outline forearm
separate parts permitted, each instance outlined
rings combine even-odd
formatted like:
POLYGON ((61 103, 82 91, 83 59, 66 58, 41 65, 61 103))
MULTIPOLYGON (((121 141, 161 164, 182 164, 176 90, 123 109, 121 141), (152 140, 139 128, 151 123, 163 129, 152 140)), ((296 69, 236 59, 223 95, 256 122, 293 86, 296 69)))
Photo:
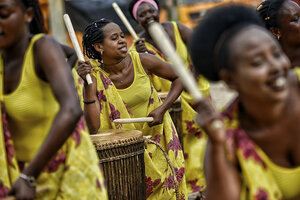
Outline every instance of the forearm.
POLYGON ((91 134, 95 134, 97 133, 99 128, 100 128, 100 104, 95 91, 93 88, 93 86, 87 85, 85 82, 84 87, 84 101, 89 102, 91 102, 96 101, 93 103, 88 104, 84 103, 84 115, 87 122, 87 125, 91 134))
POLYGON ((82 112, 79 105, 75 107, 69 106, 62 106, 59 111, 54 120, 51 128, 47 137, 39 150, 33 159, 29 164, 24 170, 23 173, 37 178, 41 172, 48 163, 56 153, 62 146, 70 135, 74 130, 82 114, 82 112))
POLYGON ((161 106, 166 112, 172 105, 175 100, 177 100, 181 93, 183 89, 183 85, 179 78, 176 78, 172 83, 168 94, 165 100, 161 106))
POLYGON ((206 150, 205 167, 205 171, 207 183, 207 187, 206 194, 209 200, 218 200, 220 199, 225 200, 240 200, 240 189, 241 185, 238 172, 234 165, 227 160, 226 155, 225 148, 223 144, 213 144, 209 142, 206 150))

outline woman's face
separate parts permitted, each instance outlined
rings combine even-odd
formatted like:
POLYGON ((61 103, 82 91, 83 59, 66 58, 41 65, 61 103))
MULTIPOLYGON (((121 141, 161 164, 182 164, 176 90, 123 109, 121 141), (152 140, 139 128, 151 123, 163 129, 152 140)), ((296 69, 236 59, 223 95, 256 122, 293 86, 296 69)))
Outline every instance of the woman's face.
POLYGON ((127 43, 124 34, 118 25, 114 23, 110 23, 103 27, 104 39, 102 44, 100 44, 101 48, 102 48, 103 52, 102 58, 104 59, 106 57, 115 58, 126 57, 127 51, 127 43))
POLYGON ((272 102, 285 100, 288 94, 287 73, 291 63, 281 49, 281 47, 271 34, 265 30, 257 26, 251 25, 240 31, 232 40, 229 45, 229 47, 232 51, 230 58, 231 63, 233 66, 233 71, 228 73, 230 77, 229 86, 238 91, 240 96, 258 102, 272 102))
POLYGON ((300 8, 298 4, 290 0, 286 0, 288 1, 285 1, 281 9, 281 14, 279 18, 280 31, 281 37, 281 41, 284 42, 294 45, 299 45, 300 43, 300 18, 299 20, 300 14, 300 8))
POLYGON ((148 24, 150 21, 154 21, 159 22, 159 14, 157 9, 152 5, 144 2, 145 3, 140 4, 137 10, 137 20, 138 24, 142 26, 145 30, 146 28, 147 30, 148 24))
POLYGON ((13 45, 21 39, 27 32, 28 31, 27 26, 30 21, 31 21, 32 17, 32 12, 30 12, 28 8, 25 12, 23 9, 21 3, 18 2, 14 0, 0 0, 0 49, 2 49, 10 46, 13 45))

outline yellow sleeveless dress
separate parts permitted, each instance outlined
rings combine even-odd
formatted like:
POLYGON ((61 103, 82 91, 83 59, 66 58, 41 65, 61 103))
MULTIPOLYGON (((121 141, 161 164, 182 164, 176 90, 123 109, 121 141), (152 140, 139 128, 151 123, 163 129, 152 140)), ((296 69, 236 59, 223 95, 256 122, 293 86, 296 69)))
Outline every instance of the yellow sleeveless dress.
MULTIPOLYGON (((142 66, 138 53, 134 51, 130 53, 135 73, 135 77, 132 85, 125 89, 121 90, 117 89, 109 78, 109 74, 100 68, 97 63, 93 62, 93 74, 97 80, 97 94, 100 104, 100 118, 101 122, 100 129, 134 129, 141 130, 145 136, 151 136, 151 139, 160 144, 169 157, 171 162, 174 167, 179 185, 180 199, 187 199, 187 193, 184 173, 185 171, 183 154, 175 128, 168 112, 164 115, 163 123, 159 125, 150 128, 147 123, 141 124, 132 123, 128 124, 117 125, 112 122, 114 119, 135 117, 142 116, 146 116, 157 107, 161 105, 160 99, 157 93, 142 66)), ((145 163, 146 195, 147 199, 159 200, 163 199, 176 200, 174 178, 161 150, 155 144, 147 144, 145 150, 145 163)))
MULTIPOLYGON (((0 128, 0 197, 7 195, 7 191, 19 176, 21 167, 25 166, 30 162, 37 152, 47 136, 56 115, 59 110, 59 105, 54 96, 50 84, 40 79, 35 73, 34 56, 33 46, 36 41, 44 35, 39 33, 33 37, 25 54, 22 69, 20 81, 16 89, 11 94, 3 94, 3 64, 2 57, 0 57, 0 95, 1 107, 0 128)), ((91 143, 84 119, 82 116, 73 133, 44 169, 37 179, 37 187, 43 186, 47 186, 49 190, 37 195, 36 199, 108 199, 101 170, 98 165, 98 158, 92 143, 91 143)))
POLYGON ((238 98, 233 103, 228 106, 226 110, 222 114, 224 123, 226 127, 227 131, 226 147, 229 159, 236 155, 240 170, 240 175, 242 182, 242 190, 240 199, 245 200, 300 200, 300 166, 293 168, 285 168, 277 165, 272 162, 259 146, 254 143, 247 135, 245 131, 239 127, 238 114, 238 98))
MULTIPOLYGON (((203 130, 196 124, 194 119, 197 113, 193 109, 190 105, 193 101, 192 97, 187 92, 183 91, 181 95, 182 117, 183 141, 186 172, 186 177, 188 192, 189 193, 205 190, 206 184, 205 179, 203 171, 203 162, 205 149, 207 141, 207 137, 203 130)), ((191 62, 189 53, 187 48, 181 37, 179 30, 177 26, 176 22, 171 22, 173 23, 174 33, 176 44, 176 51, 181 58, 184 62, 186 67, 190 71, 191 62)), ((160 92, 168 92, 170 88, 171 82, 167 80, 161 78, 151 74, 150 78, 156 90, 160 92)), ((206 96, 210 96, 210 86, 208 81, 204 77, 200 75, 198 78, 198 86, 202 93, 206 96)), ((145 43, 148 53, 152 54, 164 61, 170 63, 168 59, 157 49, 151 44, 145 41, 145 43)), ((134 43, 130 50, 134 51, 135 49, 134 43)))

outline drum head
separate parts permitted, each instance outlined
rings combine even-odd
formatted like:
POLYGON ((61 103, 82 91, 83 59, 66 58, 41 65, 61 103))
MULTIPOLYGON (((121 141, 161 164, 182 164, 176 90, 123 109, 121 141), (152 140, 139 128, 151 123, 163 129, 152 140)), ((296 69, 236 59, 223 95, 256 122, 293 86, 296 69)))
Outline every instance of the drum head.
POLYGON ((138 140, 142 138, 142 132, 138 130, 120 129, 108 129, 106 130, 100 130, 97 134, 93 135, 90 135, 91 138, 94 144, 101 145, 109 144, 122 143, 123 141, 127 141, 138 140))

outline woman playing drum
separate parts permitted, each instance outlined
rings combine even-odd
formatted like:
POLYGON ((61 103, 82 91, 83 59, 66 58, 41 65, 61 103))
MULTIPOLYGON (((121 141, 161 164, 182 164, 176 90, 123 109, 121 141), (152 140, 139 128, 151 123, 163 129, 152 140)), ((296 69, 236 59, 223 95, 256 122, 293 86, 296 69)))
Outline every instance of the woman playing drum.
MULTIPOLYGON (((180 184, 180 195, 184 200, 186 197, 186 187, 184 177, 184 158, 175 128, 167 111, 171 105, 178 97, 182 90, 182 84, 176 75, 170 70, 170 66, 154 56, 135 52, 127 52, 126 41, 123 33, 117 24, 111 22, 105 19, 93 23, 86 27, 83 37, 83 45, 85 54, 91 59, 96 59, 99 63, 92 68, 90 61, 80 62, 78 73, 84 80, 84 111, 91 133, 97 133, 99 129, 125 128, 142 130, 144 135, 149 135, 164 148, 170 158, 177 174, 177 179, 180 184), (150 72, 172 81, 171 89, 168 96, 162 105, 156 91, 153 87, 148 76, 150 72), (154 117, 152 122, 141 124, 125 124, 117 126, 112 121, 119 118, 140 117, 146 116, 154 117), (93 85, 88 85, 84 77, 88 73, 92 73, 93 85)), ((148 144, 145 152, 146 178, 146 183, 147 189, 146 194, 148 199, 175 199, 174 188, 174 180, 167 162, 163 157, 162 153, 154 144, 148 144)))

